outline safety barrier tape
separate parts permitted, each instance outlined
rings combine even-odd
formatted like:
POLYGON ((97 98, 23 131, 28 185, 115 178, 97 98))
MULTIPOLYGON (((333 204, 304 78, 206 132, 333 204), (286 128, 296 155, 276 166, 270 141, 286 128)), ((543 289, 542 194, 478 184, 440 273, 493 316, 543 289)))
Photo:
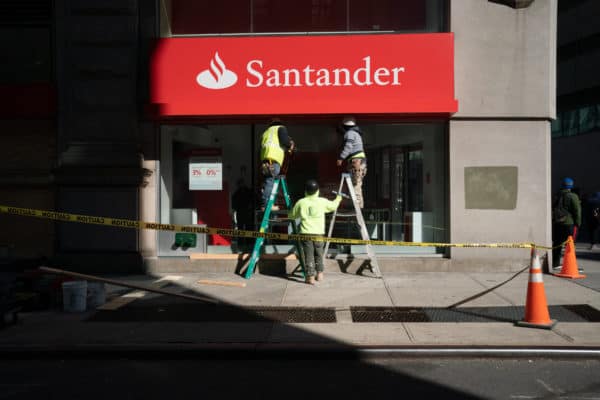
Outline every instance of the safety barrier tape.
POLYGON ((329 238, 322 236, 318 236, 299 234, 288 234, 269 232, 263 232, 184 225, 154 223, 136 220, 94 216, 16 207, 0 205, 0 213, 60 221, 100 225, 136 229, 148 229, 187 233, 208 234, 216 234, 231 237, 260 238, 273 239, 289 241, 307 240, 345 244, 397 246, 424 247, 488 248, 533 248, 549 250, 553 247, 542 246, 531 242, 509 243, 446 243, 424 242, 412 242, 381 240, 370 240, 343 238, 329 238))

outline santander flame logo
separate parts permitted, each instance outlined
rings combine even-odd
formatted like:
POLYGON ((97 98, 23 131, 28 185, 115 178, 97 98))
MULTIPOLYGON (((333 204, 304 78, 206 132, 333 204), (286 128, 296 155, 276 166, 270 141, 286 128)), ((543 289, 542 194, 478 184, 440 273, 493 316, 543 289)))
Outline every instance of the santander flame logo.
POLYGON ((217 51, 210 62, 210 68, 199 73, 196 78, 197 83, 201 86, 210 89, 222 89, 227 88, 233 85, 237 82, 237 76, 233 71, 229 70, 219 56, 217 51))

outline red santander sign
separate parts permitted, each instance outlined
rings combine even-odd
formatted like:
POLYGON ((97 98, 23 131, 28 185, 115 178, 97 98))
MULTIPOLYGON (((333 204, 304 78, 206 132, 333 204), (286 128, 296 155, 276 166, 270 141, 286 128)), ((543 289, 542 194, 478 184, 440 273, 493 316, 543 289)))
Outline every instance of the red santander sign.
POLYGON ((452 33, 428 34, 325 35, 321 36, 218 37, 161 39, 157 44, 151 63, 151 96, 160 116, 212 116, 339 114, 410 114, 447 115, 457 111, 458 105, 454 97, 454 57, 452 33))

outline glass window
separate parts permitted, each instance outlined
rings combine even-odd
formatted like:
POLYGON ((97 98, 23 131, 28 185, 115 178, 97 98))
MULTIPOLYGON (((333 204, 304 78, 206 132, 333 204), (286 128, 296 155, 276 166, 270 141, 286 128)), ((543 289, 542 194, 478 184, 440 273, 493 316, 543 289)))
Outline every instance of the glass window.
MULTIPOLYGON (((193 221, 188 218, 184 223, 197 223, 219 228, 244 227, 249 230, 256 229, 258 201, 262 179, 257 163, 261 135, 266 128, 266 124, 224 125, 163 126, 161 130, 161 223, 177 223, 182 213, 191 211, 197 217, 193 221), (215 160, 221 167, 222 189, 198 189, 191 188, 190 164, 204 160, 215 160), (247 208, 237 210, 236 192, 245 187, 243 204, 248 205, 250 215, 242 218, 247 208)), ((447 162, 446 132, 444 123, 396 124, 359 121, 368 162, 368 171, 363 184, 364 207, 363 212, 369 233, 372 239, 418 242, 447 242, 447 196, 446 192, 447 162)), ((318 179, 321 195, 331 199, 339 188, 341 175, 347 169, 337 167, 336 163, 344 137, 335 129, 339 121, 304 123, 286 123, 289 135, 296 141, 297 150, 288 161, 287 184, 292 202, 303 197, 305 180, 318 179)), ((335 225, 334 236, 358 238, 355 220, 340 218, 335 225)), ((161 255, 186 255, 180 248, 172 249, 173 235, 168 232, 161 235, 161 255)), ((435 253, 444 249, 414 247, 385 247, 381 251, 404 253, 435 253)), ((208 251, 217 251, 210 246, 232 246, 238 241, 211 235, 207 239, 208 251)), ((361 249, 332 245, 332 251, 360 253, 361 249)), ((344 199, 342 209, 351 209, 352 203, 344 199)), ((282 196, 275 203, 284 208, 285 204, 282 196)))
POLYGON ((562 122, 560 116, 560 114, 557 114, 557 116, 555 120, 551 121, 551 134, 552 138, 556 138, 561 136, 562 134, 561 124, 562 122))
POLYGON ((171 30, 173 35, 208 34, 233 33, 240 33, 251 32, 250 0, 232 0, 206 1, 172 0, 171 9, 171 30))
POLYGON ((350 0, 349 4, 350 24, 349 31, 421 31, 426 29, 427 23, 427 1, 375 0, 350 0))
POLYGON ((596 130, 600 127, 600 104, 584 106, 574 110, 564 111, 557 113, 557 119, 551 122, 551 134, 553 138, 572 136, 583 134, 596 130))
POLYGON ((580 111, 580 132, 585 133, 590 131, 598 127, 598 117, 597 108, 594 104, 594 106, 583 107, 580 111))
POLYGON ((316 31, 321 32, 342 31, 346 31, 346 0, 288 0, 284 1, 278 0, 253 0, 252 12, 253 14, 253 32, 263 32, 267 33, 278 32, 299 32, 316 31))
MULTIPOLYGON (((447 31, 446 16, 447 0, 222 0, 217 2, 204 0, 171 0, 168 15, 172 35, 274 33, 383 31, 406 32, 436 32, 447 31)), ((167 0, 161 0, 163 9, 167 9, 167 0)))
POLYGON ((573 136, 578 134, 578 122, 579 124, 578 110, 574 110, 563 113, 563 125, 562 123, 563 131, 563 136, 573 136))

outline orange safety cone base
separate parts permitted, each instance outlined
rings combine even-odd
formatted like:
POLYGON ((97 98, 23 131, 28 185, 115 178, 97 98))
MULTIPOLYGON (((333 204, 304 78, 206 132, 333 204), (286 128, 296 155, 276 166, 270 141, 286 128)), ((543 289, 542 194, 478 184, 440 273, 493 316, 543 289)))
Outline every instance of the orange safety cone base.
POLYGON ((520 321, 516 322, 517 326, 545 329, 552 329, 557 320, 551 320, 549 314, 542 276, 542 268, 540 264, 540 259, 536 251, 532 249, 532 255, 529 279, 527 290, 525 309, 525 317, 520 321))
POLYGON ((566 244, 563 262, 563 267, 559 273, 553 273, 553 275, 561 278, 580 279, 586 278, 586 276, 579 274, 579 270, 577 264, 574 243, 572 236, 569 236, 566 244))
POLYGON ((539 324, 523 321, 519 321, 514 324, 518 326, 533 328, 546 329, 551 330, 556 325, 557 321, 558 320, 550 320, 550 322, 546 324, 539 324))
POLYGON ((552 275, 559 277, 574 279, 582 279, 586 278, 586 275, 580 274, 577 271, 577 274, 575 275, 560 273, 553 273, 552 275))

